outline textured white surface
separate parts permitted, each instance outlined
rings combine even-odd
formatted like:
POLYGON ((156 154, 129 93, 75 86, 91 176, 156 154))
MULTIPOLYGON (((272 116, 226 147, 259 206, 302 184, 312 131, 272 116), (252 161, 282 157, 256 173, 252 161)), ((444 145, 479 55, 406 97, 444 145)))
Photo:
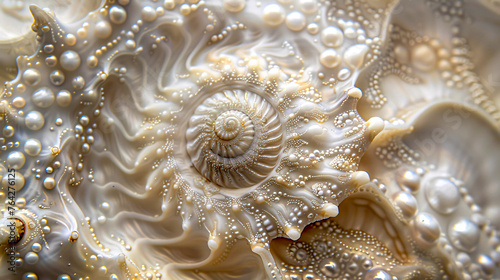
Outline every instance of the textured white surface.
POLYGON ((34 24, 24 1, 0 1, 3 15, 0 19, 0 80, 6 83, 1 96, 0 174, 2 178, 0 242, 2 246, 0 279, 462 279, 495 279, 500 277, 499 198, 500 135, 499 130, 499 13, 494 1, 337 1, 303 0, 254 1, 234 0, 212 1, 107 1, 44 1, 30 7, 34 24))

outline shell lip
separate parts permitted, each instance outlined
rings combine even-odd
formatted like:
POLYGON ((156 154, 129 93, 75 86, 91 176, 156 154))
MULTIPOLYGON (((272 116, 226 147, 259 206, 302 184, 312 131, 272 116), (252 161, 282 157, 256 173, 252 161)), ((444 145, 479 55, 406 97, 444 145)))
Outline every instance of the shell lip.
POLYGON ((359 186, 347 197, 339 204, 339 215, 332 219, 345 229, 352 229, 361 230, 374 236, 386 245, 397 259, 403 263, 412 262, 411 258, 412 246, 410 240, 411 233, 407 228, 408 225, 401 215, 388 199, 374 183, 371 182, 366 184, 359 186))

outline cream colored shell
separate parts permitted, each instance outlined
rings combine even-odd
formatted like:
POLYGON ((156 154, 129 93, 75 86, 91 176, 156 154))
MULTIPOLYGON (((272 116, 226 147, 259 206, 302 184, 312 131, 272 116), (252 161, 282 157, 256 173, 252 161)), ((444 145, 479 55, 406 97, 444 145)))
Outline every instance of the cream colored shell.
POLYGON ((498 26, 499 10, 493 1, 337 1, 305 0, 137 1, 133 0, 81 1, 32 1, 0 2, 0 81, 4 84, 0 100, 0 211, 0 279, 392 279, 496 279, 500 277, 499 187, 500 141, 498 26))

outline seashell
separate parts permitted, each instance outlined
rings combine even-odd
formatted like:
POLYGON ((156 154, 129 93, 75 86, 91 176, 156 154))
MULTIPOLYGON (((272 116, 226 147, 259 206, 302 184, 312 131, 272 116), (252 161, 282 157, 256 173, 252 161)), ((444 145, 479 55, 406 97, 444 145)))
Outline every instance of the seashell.
POLYGON ((20 219, 16 218, 13 218, 9 219, 4 219, 1 229, 1 240, 2 240, 1 244, 4 246, 16 244, 24 237, 25 230, 26 226, 25 225, 20 219), (13 234, 10 233, 12 232, 13 234))
POLYGON ((497 200, 500 196, 498 172, 499 119, 496 74, 498 66, 496 23, 498 9, 491 2, 463 3, 459 1, 318 1, 314 0, 242 1, 116 1, 45 1, 42 7, 21 3, 1 3, 0 32, 0 79, 5 85, 0 97, 1 197, 0 242, 8 266, 0 271, 0 279, 245 279, 495 279, 500 277, 500 242, 497 200))
POLYGON ((32 213, 26 210, 22 210, 14 214, 14 212, 4 212, 2 219, 1 234, 1 246, 13 246, 18 249, 23 247, 30 243, 35 239, 42 235, 41 227, 36 216, 32 213))
POLYGON ((282 133, 281 120, 272 105, 258 95, 247 91, 237 90, 225 90, 206 99, 201 105, 197 107, 189 122, 188 128, 186 132, 187 150, 196 169, 206 178, 217 185, 227 188, 238 188, 252 186, 266 178, 274 168, 278 160, 282 145, 282 133))

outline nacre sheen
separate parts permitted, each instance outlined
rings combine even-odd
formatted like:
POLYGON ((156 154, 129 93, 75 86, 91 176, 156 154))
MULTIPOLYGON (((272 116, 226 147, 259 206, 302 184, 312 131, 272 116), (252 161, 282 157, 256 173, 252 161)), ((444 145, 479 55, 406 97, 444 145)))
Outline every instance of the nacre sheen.
POLYGON ((500 275, 500 180, 499 43, 499 9, 495 1, 299 0, 256 1, 250 0, 166 0, 38 1, 1 1, 0 6, 0 80, 4 85, 0 98, 0 249, 0 279, 358 279, 498 279, 500 275))

